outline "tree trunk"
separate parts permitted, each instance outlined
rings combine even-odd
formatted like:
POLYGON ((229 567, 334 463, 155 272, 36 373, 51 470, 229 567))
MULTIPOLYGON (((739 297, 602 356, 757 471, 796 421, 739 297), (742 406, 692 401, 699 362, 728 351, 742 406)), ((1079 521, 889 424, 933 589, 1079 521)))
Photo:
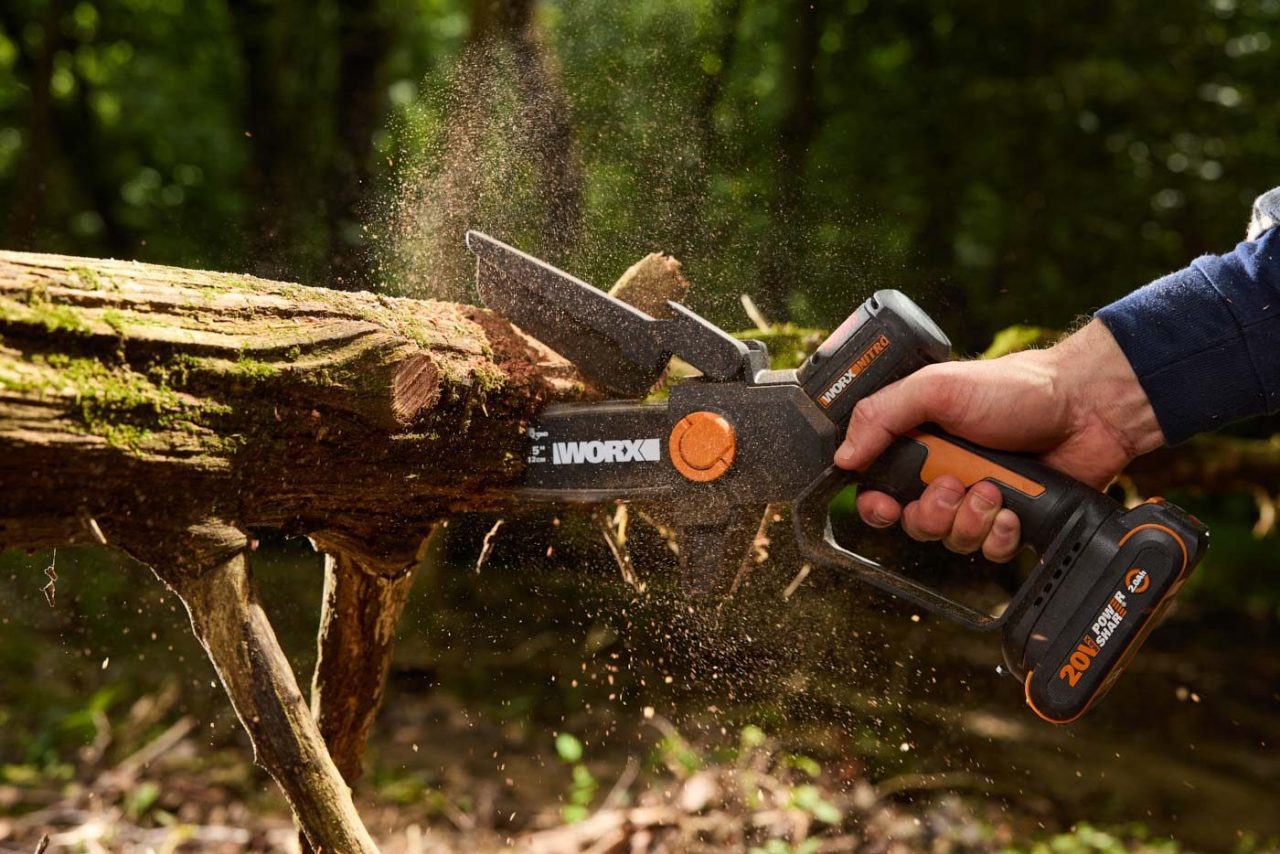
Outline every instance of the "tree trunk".
POLYGON ((817 66, 822 28, 826 11, 823 1, 794 6, 794 30, 790 36, 787 53, 788 72, 784 112, 778 132, 776 195, 771 204, 771 233, 775 238, 769 242, 761 271, 758 298, 766 316, 775 320, 786 320, 789 316, 787 297, 793 291, 800 276, 802 258, 801 249, 806 243, 803 204, 806 162, 811 145, 820 128, 822 118, 818 101, 817 66))
POLYGON ((394 32, 386 12, 376 0, 362 0, 338 5, 336 93, 334 99, 336 147, 331 168, 328 212, 329 238, 329 260, 334 282, 345 289, 356 289, 373 285, 375 261, 360 226, 370 218, 369 202, 373 195, 371 159, 374 133, 380 125, 384 104, 379 78, 382 67, 393 45, 394 32))
POLYGON ((552 263, 563 263, 577 243, 583 215, 584 174, 574 135, 570 101, 564 89, 554 52, 539 32, 534 0, 483 0, 472 5, 470 31, 452 75, 446 100, 448 110, 438 158, 419 169, 403 169, 391 229, 403 270, 396 283, 405 293, 461 296, 466 290, 440 290, 439 284, 417 281, 420 269, 443 275, 445 283, 466 281, 460 274, 472 263, 461 242, 467 228, 525 235, 529 249, 552 263))
POLYGON ((283 788, 312 846, 327 851, 373 850, 343 783, 251 589, 243 533, 258 526, 311 536, 330 555, 326 613, 320 669, 352 679, 358 699, 317 691, 320 722, 351 781, 381 693, 397 611, 402 606, 417 548, 438 519, 452 511, 495 505, 519 469, 520 421, 544 402, 581 396, 585 389, 569 365, 484 309, 333 291, 257 279, 131 263, 0 252, 0 483, 0 546, 34 548, 77 542, 112 543, 150 566, 182 599, 254 744, 256 756, 283 788))

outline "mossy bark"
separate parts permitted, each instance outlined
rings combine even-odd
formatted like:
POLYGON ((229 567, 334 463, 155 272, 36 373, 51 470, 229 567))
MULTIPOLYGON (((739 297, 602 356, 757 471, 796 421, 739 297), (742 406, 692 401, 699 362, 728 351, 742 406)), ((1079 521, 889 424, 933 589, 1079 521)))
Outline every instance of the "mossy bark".
POLYGON ((32 547, 87 540, 82 520, 87 514, 120 546, 174 528, 173 519, 224 518, 239 528, 272 527, 294 535, 327 532, 332 540, 374 544, 383 552, 411 551, 442 513, 493 503, 518 471, 519 422, 548 399, 575 396, 584 388, 568 365, 487 311, 466 306, 333 291, 238 276, 137 264, 0 252, 0 465, 0 543, 32 547))

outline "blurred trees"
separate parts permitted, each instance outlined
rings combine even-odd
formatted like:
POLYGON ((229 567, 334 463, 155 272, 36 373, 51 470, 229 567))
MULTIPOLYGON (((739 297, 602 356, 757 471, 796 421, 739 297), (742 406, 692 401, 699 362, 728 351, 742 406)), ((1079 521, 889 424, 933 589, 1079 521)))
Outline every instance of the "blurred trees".
MULTIPOLYGON (((759 0, 659 0, 642 4, 570 0, 6 0, 0 17, 0 244, 210 266, 397 290, 425 287, 423 243, 454 245, 466 225, 488 226, 599 281, 610 281, 627 259, 659 247, 684 257, 704 296, 700 309, 728 324, 741 323, 733 295, 753 292, 771 315, 827 326, 876 286, 903 286, 940 315, 963 350, 973 350, 1014 321, 1056 326, 1204 252, 1227 249, 1239 238, 1251 197, 1272 184, 1280 107, 1266 98, 1279 0, 1095 3, 1027 9, 961 0, 891 4, 852 0, 770 4, 759 0), (406 207, 435 210, 426 220, 407 222, 406 207), (483 43, 495 62, 464 62, 483 43), (484 108, 482 123, 458 118, 484 108)), ((443 293, 466 288, 461 265, 443 265, 443 293)))

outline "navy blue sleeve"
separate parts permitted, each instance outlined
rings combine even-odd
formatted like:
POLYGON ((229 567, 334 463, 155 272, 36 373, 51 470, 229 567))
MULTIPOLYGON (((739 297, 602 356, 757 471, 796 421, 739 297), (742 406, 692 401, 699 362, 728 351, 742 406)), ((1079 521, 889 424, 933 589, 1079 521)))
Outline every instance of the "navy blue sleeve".
POLYGON ((1158 280, 1099 311, 1096 316, 1104 322, 1126 354, 1150 400, 1169 444, 1247 417, 1280 411, 1280 228, 1271 227, 1254 241, 1241 242, 1231 254, 1201 257, 1186 268, 1158 280))

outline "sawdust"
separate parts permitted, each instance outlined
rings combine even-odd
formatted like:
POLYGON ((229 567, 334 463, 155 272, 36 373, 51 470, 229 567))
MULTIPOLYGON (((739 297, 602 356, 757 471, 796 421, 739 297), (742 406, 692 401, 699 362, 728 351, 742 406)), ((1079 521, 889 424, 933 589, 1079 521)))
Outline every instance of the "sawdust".
POLYGON ((384 213, 382 236, 387 288, 398 294, 473 302, 472 259, 464 244, 465 231, 474 227, 554 261, 576 243, 581 216, 582 172, 570 131, 569 108, 554 67, 528 32, 516 32, 466 45, 445 84, 427 92, 423 100, 436 111, 413 113, 401 130, 404 137, 415 142, 420 153, 399 164, 396 187, 384 213))

